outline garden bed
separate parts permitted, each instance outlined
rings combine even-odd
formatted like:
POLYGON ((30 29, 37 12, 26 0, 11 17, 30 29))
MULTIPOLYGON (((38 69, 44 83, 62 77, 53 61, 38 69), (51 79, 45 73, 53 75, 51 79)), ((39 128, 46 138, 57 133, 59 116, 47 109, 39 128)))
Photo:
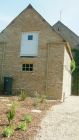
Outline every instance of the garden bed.
POLYGON ((56 101, 52 101, 54 100, 50 101, 46 100, 46 101, 39 104, 34 104, 35 100, 35 98, 29 97, 28 97, 23 101, 18 101, 18 96, 15 96, 3 97, 1 95, 0 100, 0 140, 33 140, 34 137, 37 132, 38 129, 40 129, 40 122, 46 113, 49 108, 50 110, 50 107, 55 105, 59 103, 56 101), (3 131, 6 126, 8 126, 8 122, 7 115, 6 115, 12 103, 12 102, 16 102, 17 103, 16 106, 16 112, 15 117, 12 123, 15 127, 14 134, 9 138, 3 136, 3 131), (28 129, 24 131, 17 129, 17 127, 22 118, 25 114, 30 114, 32 117, 32 121, 29 125, 28 123, 28 129))

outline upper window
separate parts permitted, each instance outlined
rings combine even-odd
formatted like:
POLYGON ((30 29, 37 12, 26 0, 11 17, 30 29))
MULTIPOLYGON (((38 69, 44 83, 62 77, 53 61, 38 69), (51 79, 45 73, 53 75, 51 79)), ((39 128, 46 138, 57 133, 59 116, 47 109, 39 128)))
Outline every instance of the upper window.
POLYGON ((21 45, 20 56, 30 57, 34 57, 38 55, 38 32, 24 32, 23 34, 22 32, 21 41, 21 45))
POLYGON ((33 40, 33 35, 28 35, 28 40, 33 40))

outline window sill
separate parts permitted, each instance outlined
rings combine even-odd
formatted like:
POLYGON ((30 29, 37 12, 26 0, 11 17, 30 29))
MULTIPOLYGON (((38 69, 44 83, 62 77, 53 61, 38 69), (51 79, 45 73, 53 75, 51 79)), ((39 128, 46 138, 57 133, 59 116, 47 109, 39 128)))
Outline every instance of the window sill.
POLYGON ((34 73, 34 71, 20 71, 23 73, 34 73))
POLYGON ((22 58, 36 58, 38 56, 19 56, 22 58))

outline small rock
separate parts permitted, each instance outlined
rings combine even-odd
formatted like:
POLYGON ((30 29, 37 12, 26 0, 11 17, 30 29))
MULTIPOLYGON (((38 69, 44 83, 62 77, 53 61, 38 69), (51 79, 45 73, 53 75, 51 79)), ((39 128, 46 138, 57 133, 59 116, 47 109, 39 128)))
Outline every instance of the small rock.
POLYGON ((41 110, 39 110, 33 109, 35 110, 31 110, 31 112, 37 113, 41 113, 41 110))

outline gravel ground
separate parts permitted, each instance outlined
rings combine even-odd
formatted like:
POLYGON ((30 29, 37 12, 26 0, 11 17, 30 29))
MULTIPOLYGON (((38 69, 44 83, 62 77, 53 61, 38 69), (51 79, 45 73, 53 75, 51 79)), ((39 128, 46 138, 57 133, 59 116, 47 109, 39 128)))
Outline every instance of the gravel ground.
POLYGON ((36 140, 79 140, 79 96, 71 96, 65 100, 65 102, 60 104, 53 107, 52 107, 50 111, 48 111, 46 116, 42 121, 41 125, 41 129, 38 131, 37 136, 33 139, 36 140))

